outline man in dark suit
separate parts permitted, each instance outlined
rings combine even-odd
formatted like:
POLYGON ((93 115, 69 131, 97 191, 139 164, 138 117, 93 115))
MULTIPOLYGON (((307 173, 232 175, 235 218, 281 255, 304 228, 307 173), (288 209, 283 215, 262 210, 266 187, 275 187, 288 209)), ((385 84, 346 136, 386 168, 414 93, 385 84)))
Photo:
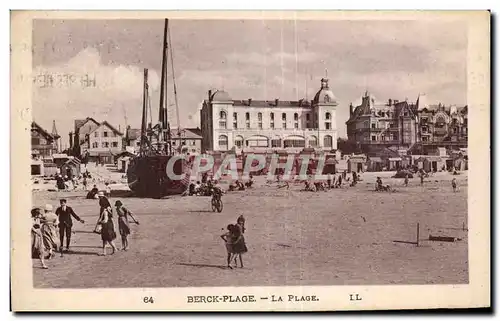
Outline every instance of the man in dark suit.
POLYGON ((67 202, 66 199, 60 199, 60 207, 58 207, 55 213, 59 219, 59 227, 60 245, 61 253, 63 248, 64 235, 66 234, 66 251, 69 251, 72 229, 73 224, 72 221, 72 216, 78 221, 83 224, 84 220, 80 219, 80 217, 76 215, 72 208, 66 205, 67 202))

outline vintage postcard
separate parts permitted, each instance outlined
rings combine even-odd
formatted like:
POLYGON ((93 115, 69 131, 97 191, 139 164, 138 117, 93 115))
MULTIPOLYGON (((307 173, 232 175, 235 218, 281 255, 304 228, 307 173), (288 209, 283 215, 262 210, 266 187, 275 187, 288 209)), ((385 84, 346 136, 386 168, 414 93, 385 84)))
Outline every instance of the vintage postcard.
POLYGON ((490 13, 486 11, 446 11, 155 12, 58 12, 26 11, 11 13, 11 83, 12 163, 11 256, 12 310, 17 311, 331 311, 490 307, 490 13))

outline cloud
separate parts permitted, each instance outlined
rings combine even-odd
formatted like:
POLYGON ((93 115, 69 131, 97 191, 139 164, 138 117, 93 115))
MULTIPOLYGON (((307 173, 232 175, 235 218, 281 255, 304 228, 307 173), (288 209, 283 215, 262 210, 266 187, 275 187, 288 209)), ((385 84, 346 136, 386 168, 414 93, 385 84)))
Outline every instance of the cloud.
MULTIPOLYGON (((33 73, 34 80, 33 87, 33 115, 35 120, 48 130, 52 129, 51 122, 55 118, 59 133, 63 138, 63 142, 67 142, 67 133, 73 129, 74 120, 89 117, 94 117, 99 121, 107 120, 115 126, 122 125, 122 131, 125 124, 125 114, 132 123, 140 123, 143 89, 143 70, 133 65, 102 65, 98 51, 94 49, 85 49, 66 62, 45 66, 41 65, 34 68, 33 73)), ((159 86, 159 77, 157 72, 149 69, 149 84, 151 92, 157 90, 159 86)))

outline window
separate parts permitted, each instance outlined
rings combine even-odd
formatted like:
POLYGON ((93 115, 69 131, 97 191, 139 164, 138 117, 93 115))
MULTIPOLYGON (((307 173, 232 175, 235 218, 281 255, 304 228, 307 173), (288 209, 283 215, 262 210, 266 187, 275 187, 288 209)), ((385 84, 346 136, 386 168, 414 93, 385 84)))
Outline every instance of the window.
POLYGON ((118 142, 112 142, 112 147, 116 147, 114 148, 118 147, 118 142))
POLYGON ((95 137, 99 137, 99 133, 96 131, 94 135, 95 137))
POLYGON ((422 141, 427 142, 428 141, 428 137, 427 136, 423 136, 422 139, 422 141))
POLYGON ((330 122, 326 122, 325 125, 326 130, 330 130, 331 128, 331 123, 330 122))
POLYGON ((282 127, 284 129, 288 128, 287 127, 286 122, 283 122, 282 127))
POLYGON ((246 129, 250 129, 250 124, 248 121, 246 124, 246 129))
POLYGON ((303 148, 305 147, 305 140, 299 139, 293 140, 295 139, 287 139, 285 140, 284 141, 284 148, 294 147, 298 147, 303 148))
POLYGON ((281 139, 277 138, 273 139, 271 141, 271 147, 280 148, 281 146, 281 139))
POLYGON ((286 113, 282 113, 282 120, 285 121, 286 121, 286 113))
POLYGON ((226 121, 227 119, 227 115, 225 111, 220 111, 220 114, 219 127, 223 129, 227 129, 227 125, 226 121))
POLYGON ((172 141, 172 146, 176 146, 176 141, 172 141))
POLYGON ((237 114, 235 111, 233 114, 233 121, 237 122, 235 121, 237 121, 237 114))
POLYGON ((191 145, 194 146, 196 145, 196 141, 192 140, 194 141, 191 141, 191 145))
POLYGON ((309 123, 310 119, 310 115, 308 112, 306 115, 306 121, 308 121, 309 123))
POLYGON ((92 145, 92 148, 98 148, 98 142, 94 142, 92 145))
POLYGON ((294 128, 297 129, 298 129, 298 123, 296 123, 298 122, 294 123, 294 128))
POLYGON ((298 113, 294 113, 294 121, 298 121, 298 113))
POLYGON ((274 122, 273 122, 271 123, 270 124, 270 128, 272 129, 276 128, 274 126, 274 122))
POLYGON ((103 142, 102 145, 103 148, 108 148, 109 146, 109 142, 103 142))
POLYGON ((32 137, 31 140, 31 144, 34 145, 39 145, 40 143, 40 138, 36 137, 32 137))
POLYGON ((233 129, 237 129, 237 121, 238 119, 237 114, 235 111, 233 114, 233 129))
POLYGON ((370 122, 366 121, 364 123, 364 128, 369 128, 369 123, 370 122))
POLYGON ((273 114, 271 111, 270 116, 271 121, 274 121, 274 112, 273 114))
POLYGON ((235 139, 235 145, 237 148, 241 148, 243 145, 243 140, 244 140, 242 136, 237 136, 235 139))
POLYGON ((262 122, 259 122, 258 124, 258 128, 260 129, 264 128, 262 126, 262 122))
POLYGON ((106 131, 103 132, 103 137, 108 137, 108 132, 106 131))
POLYGON ((376 128, 376 124, 374 123, 372 123, 371 126, 372 129, 375 129, 376 128))
POLYGON ((220 150, 227 150, 228 148, 228 137, 225 135, 220 135, 218 141, 220 150))
POLYGON ((137 141, 136 144, 136 146, 140 146, 141 142, 140 144, 140 141, 137 141))
POLYGON ((458 131, 457 128, 453 128, 453 132, 455 135, 458 131))
POLYGON ((258 115, 258 121, 261 122, 262 120, 262 113, 259 112, 258 115))
POLYGON ((268 147, 268 140, 264 140, 254 139, 256 140, 249 139, 251 140, 247 140, 247 146, 252 147, 268 147))
POLYGON ((326 120, 330 120, 331 118, 331 114, 328 112, 326 112, 325 117, 326 120))
POLYGON ((246 121, 250 121, 250 114, 248 111, 245 115, 245 117, 246 121))
POLYGON ((317 147, 318 143, 318 141, 316 137, 317 136, 311 136, 309 139, 309 147, 313 147, 311 148, 317 147))
POLYGON ((328 135, 327 134, 324 138, 324 147, 333 147, 333 140, 332 136, 328 135))
POLYGON ((372 141, 376 141, 376 136, 374 135, 372 135, 371 138, 372 141))
POLYGON ((233 122, 233 129, 237 129, 237 122, 233 122))

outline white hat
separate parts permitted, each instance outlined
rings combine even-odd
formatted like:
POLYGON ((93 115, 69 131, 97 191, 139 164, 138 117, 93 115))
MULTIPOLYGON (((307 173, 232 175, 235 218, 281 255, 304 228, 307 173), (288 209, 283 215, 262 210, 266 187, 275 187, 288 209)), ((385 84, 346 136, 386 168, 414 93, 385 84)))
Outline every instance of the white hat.
POLYGON ((53 210, 53 206, 50 204, 46 204, 45 207, 45 211, 52 211, 53 210))
POLYGON ((103 191, 99 191, 98 194, 98 196, 104 196, 104 192, 103 191))

